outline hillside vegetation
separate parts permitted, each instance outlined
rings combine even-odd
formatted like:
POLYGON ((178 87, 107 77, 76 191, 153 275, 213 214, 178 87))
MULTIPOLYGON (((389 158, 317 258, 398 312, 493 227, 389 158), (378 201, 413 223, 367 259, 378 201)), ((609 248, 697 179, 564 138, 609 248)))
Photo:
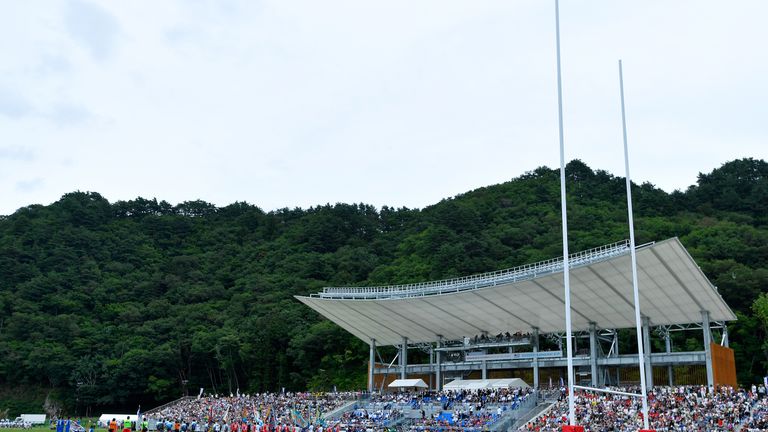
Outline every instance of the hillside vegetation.
MULTIPOLYGON (((201 387, 218 392, 346 388, 364 388, 367 346, 296 301, 292 295, 313 293, 324 286, 406 283, 496 270, 555 257, 561 254, 559 171, 542 167, 505 183, 474 190, 420 210, 352 204, 327 205, 305 209, 283 209, 267 213, 250 204, 238 202, 222 208, 198 200, 174 205, 153 199, 111 202, 94 192, 72 192, 49 206, 32 205, 0 219, 0 383, 10 389, 51 389, 69 413, 116 407, 148 407, 179 396, 186 386, 192 395, 201 387)), ((768 299, 760 296, 768 287, 768 165, 764 160, 745 159, 729 162, 710 173, 700 175, 697 184, 686 191, 669 194, 649 184, 634 186, 637 243, 678 236, 741 319, 730 327, 731 345, 736 350, 739 379, 744 383, 760 380, 766 369, 765 324, 768 320, 768 299)), ((628 238, 624 179, 574 161, 567 166, 570 251, 577 251, 628 238)))

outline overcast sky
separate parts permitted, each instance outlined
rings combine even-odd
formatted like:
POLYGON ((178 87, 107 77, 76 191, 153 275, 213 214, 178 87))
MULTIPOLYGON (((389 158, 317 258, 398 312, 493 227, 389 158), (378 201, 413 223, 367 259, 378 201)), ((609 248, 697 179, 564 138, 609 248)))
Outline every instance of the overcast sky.
MULTIPOLYGON (((97 191, 113 202, 139 196, 172 202, 202 199, 221 206, 244 200, 268 210, 340 202, 421 207, 475 188, 507 181, 539 166, 559 167, 553 1, 290 1, 167 1, 7 1, 0 17, 0 215, 30 204, 49 204, 72 190, 97 191)), ((632 177, 637 182, 650 182, 668 191, 694 185, 697 175, 738 157, 768 158, 768 25, 768 1, 669 1, 561 0, 561 20, 566 156, 623 177, 617 59, 624 62, 632 177)))

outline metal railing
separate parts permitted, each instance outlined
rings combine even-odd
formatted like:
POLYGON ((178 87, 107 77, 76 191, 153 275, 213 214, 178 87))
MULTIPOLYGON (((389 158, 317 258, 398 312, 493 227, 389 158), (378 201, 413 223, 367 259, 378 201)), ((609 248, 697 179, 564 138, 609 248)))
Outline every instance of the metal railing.
MULTIPOLYGON (((463 291, 532 279, 538 277, 563 271, 563 258, 554 258, 540 262, 502 270, 469 276, 442 280, 400 285, 365 287, 325 287, 321 292, 310 296, 328 299, 389 299, 419 297, 463 291)), ((630 245, 628 239, 595 248, 574 253, 569 256, 569 268, 573 269, 628 254, 630 245)))
POLYGON ((527 417, 530 412, 536 408, 537 404, 537 394, 531 394, 514 409, 505 411, 501 417, 490 428, 490 432, 495 432, 506 431, 522 417, 527 417))

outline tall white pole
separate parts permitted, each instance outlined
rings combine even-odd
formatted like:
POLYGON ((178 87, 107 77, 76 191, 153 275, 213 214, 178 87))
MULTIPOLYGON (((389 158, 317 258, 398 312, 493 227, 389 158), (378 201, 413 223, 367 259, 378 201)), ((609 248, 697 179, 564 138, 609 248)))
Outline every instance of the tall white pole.
POLYGON ((559 7, 559 0, 555 0, 556 24, 557 77, 560 157, 560 175, 563 255, 563 267, 565 298, 566 351, 567 357, 568 391, 569 425, 575 425, 574 380, 572 339, 569 270, 569 258, 566 201, 565 170, 562 95, 560 48, 559 7))
POLYGON ((639 293, 637 276, 635 244, 633 218, 633 213, 628 150, 626 120, 624 97, 623 72, 621 59, 619 61, 619 70, 623 137, 627 195, 628 215, 630 239, 631 263, 635 313, 639 361, 644 429, 649 429, 648 409, 646 379, 644 367, 645 361, 639 298, 639 293))

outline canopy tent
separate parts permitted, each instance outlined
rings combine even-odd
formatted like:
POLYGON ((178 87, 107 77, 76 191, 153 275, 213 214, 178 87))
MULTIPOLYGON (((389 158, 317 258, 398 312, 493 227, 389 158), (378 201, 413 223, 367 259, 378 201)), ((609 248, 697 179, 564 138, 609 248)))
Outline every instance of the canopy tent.
POLYGON ((485 389, 489 388, 490 382, 490 380, 466 380, 465 383, 465 389, 470 391, 475 390, 485 389))
POLYGON ((503 379, 496 379, 490 384, 490 388, 496 389, 503 388, 530 388, 530 386, 523 380, 519 378, 507 378, 503 379))
POLYGON ((388 385, 389 388, 425 388, 425 389, 429 387, 422 379, 397 379, 388 385))
POLYGON ((23 422, 29 423, 34 425, 37 424, 45 424, 46 420, 46 414, 21 414, 20 416, 23 422))
POLYGON ((457 379, 455 380, 450 382, 444 385, 443 388, 445 390, 461 390, 465 388, 464 386, 464 382, 469 380, 457 379))
MULTIPOLYGON (((448 280, 398 286, 329 288, 308 297, 300 296, 296 298, 365 342, 375 341, 377 345, 400 345, 405 337, 409 343, 429 343, 439 340, 460 340, 471 335, 528 332, 537 327, 541 333, 561 332, 565 330, 562 260, 554 259, 512 269, 448 280)), ((732 321, 737 318, 676 237, 637 247, 637 263, 641 312, 654 325, 702 323, 702 311, 708 311, 710 321, 732 321)), ((575 331, 587 331, 592 322, 600 328, 635 328, 629 243, 622 242, 572 254, 570 261, 572 326, 575 331)))
POLYGON ((495 389, 515 387, 520 388, 528 388, 530 387, 526 382, 519 378, 506 378, 504 379, 469 380, 457 379, 447 384, 443 388, 446 390, 452 390, 456 391, 461 390, 474 390, 495 389))

